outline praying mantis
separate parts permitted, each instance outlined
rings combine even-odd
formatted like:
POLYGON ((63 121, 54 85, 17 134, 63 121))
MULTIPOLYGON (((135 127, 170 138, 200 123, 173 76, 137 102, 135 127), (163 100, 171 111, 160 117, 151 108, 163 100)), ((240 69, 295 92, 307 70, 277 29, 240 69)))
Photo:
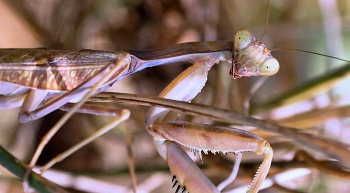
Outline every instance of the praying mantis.
MULTIPOLYGON (((0 50, 2 65, 0 76, 2 83, 2 108, 20 107, 19 122, 28 122, 42 117, 69 102, 78 102, 66 115, 74 112, 72 109, 84 108, 83 104, 88 97, 104 90, 120 79, 145 68, 175 62, 189 62, 193 64, 170 83, 162 92, 159 97, 183 101, 190 101, 200 92, 206 81, 208 72, 212 66, 220 61, 232 61, 232 53, 234 60, 231 70, 232 77, 237 78, 244 76, 257 76, 261 75, 270 76, 276 74, 279 69, 279 63, 271 55, 265 46, 248 31, 243 29, 236 33, 233 47, 231 42, 185 43, 158 51, 157 50, 142 52, 135 56, 126 52, 118 52, 112 53, 88 50, 71 50, 63 51, 40 49, 6 49, 0 50)), ((273 151, 267 142, 258 136, 243 130, 227 129, 223 127, 212 127, 208 125, 192 124, 185 122, 169 122, 162 121, 169 110, 157 107, 151 107, 145 120, 148 131, 153 137, 159 154, 166 160, 180 187, 191 192, 203 191, 208 192, 217 191, 215 186, 206 178, 183 151, 175 145, 175 142, 200 153, 209 151, 226 153, 231 152, 238 153, 244 151, 252 151, 258 154, 265 154, 265 158, 248 192, 257 192, 269 169, 273 155, 273 151), (193 141, 191 136, 196 136, 197 140, 193 141)), ((114 110, 119 115, 111 124, 99 130, 90 138, 76 146, 82 146, 110 130, 116 125, 128 118, 131 113, 127 110, 114 110)), ((45 145, 61 126, 61 120, 43 139, 28 167, 32 168, 45 145)), ((45 165, 41 171, 44 172, 56 162, 73 153, 77 147, 73 148, 45 165)), ((89 113, 99 114, 93 111, 89 113)))

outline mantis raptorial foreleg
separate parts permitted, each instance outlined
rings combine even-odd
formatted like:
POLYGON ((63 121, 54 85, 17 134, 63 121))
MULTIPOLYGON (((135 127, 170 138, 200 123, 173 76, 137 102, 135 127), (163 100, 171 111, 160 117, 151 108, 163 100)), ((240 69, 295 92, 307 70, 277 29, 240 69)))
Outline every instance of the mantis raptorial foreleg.
MULTIPOLYGON (((181 148, 175 147, 175 143, 169 143, 172 141, 199 152, 221 152, 225 153, 230 152, 239 153, 243 151, 252 151, 260 155, 265 153, 265 158, 250 187, 247 192, 257 192, 260 186, 267 174, 271 164, 273 153, 272 149, 267 141, 254 134, 241 130, 229 128, 175 121, 173 122, 168 122, 163 119, 170 110, 157 107, 151 107, 146 118, 146 123, 149 133, 153 136, 158 152, 167 162, 172 173, 176 178, 179 184, 177 190, 181 187, 185 188, 190 192, 219 192, 216 188, 199 169, 181 148)), ((159 97, 183 101, 191 101, 201 90, 206 82, 208 72, 214 63, 218 62, 218 58, 209 58, 205 60, 195 60, 193 65, 187 69, 172 81, 161 93, 159 97)))

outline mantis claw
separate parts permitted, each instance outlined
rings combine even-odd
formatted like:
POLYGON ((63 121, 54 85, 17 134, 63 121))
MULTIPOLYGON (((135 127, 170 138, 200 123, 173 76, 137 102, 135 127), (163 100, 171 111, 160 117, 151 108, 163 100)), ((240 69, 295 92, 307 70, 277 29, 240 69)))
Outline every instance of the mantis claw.
POLYGON ((258 170, 254 176, 252 182, 249 187, 247 191, 247 193, 253 192, 257 192, 264 179, 265 179, 269 170, 273 156, 273 151, 268 142, 265 141, 265 143, 263 149, 263 153, 265 156, 265 157, 262 163, 259 167, 258 170))

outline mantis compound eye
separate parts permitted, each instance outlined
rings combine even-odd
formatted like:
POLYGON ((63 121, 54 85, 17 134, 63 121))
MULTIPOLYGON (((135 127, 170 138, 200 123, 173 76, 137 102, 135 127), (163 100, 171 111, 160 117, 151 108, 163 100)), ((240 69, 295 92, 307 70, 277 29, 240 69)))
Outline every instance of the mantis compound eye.
POLYGON ((255 40, 254 36, 247 30, 245 29, 241 29, 237 31, 234 38, 234 48, 237 49, 243 49, 245 48, 255 40))
POLYGON ((275 74, 279 71, 279 62, 274 58, 273 57, 266 59, 259 67, 259 69, 258 69, 260 73, 260 75, 269 76, 271 76, 275 74))

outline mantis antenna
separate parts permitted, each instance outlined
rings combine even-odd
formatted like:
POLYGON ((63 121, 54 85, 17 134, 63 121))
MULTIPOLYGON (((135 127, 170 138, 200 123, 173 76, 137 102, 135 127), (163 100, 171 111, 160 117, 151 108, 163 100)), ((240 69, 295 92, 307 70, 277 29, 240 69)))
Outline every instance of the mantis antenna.
POLYGON ((285 50, 294 51, 307 53, 321 56, 331 58, 337 60, 343 61, 346 62, 350 62, 349 60, 347 60, 337 57, 328 55, 315 52, 303 50, 291 48, 274 48, 276 49, 271 49, 270 52, 275 51, 285 50))
POLYGON ((269 18, 269 12, 270 8, 269 10, 270 6, 270 0, 268 0, 267 12, 266 17, 265 27, 261 38, 260 40, 261 42, 266 32, 267 28, 267 26, 269 18))

